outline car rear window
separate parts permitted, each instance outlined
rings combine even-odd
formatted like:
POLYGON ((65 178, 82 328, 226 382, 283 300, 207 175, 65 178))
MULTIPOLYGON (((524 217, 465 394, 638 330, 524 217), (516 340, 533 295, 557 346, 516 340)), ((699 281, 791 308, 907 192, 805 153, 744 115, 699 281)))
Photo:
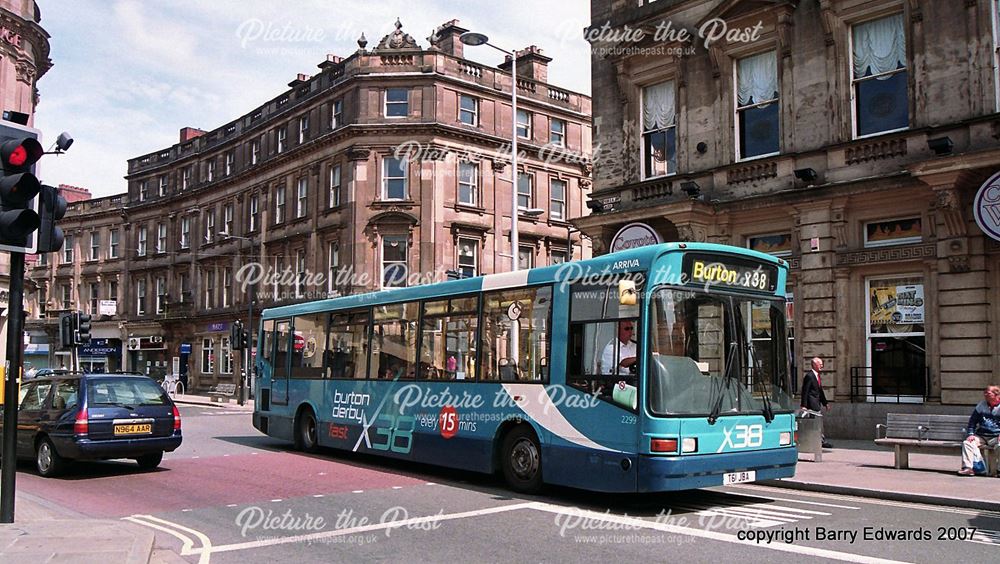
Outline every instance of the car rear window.
POLYGON ((153 381, 140 378, 103 378, 88 381, 88 406, 113 405, 135 406, 146 405, 165 405, 167 401, 164 391, 153 381))

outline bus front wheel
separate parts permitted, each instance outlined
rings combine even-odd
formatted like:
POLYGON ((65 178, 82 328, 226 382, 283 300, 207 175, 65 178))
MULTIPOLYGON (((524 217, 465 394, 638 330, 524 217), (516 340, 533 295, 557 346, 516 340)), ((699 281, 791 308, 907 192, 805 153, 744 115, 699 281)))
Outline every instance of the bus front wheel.
POLYGON ((306 409, 299 415, 294 438, 295 449, 306 452, 314 452, 318 445, 318 436, 316 419, 311 409, 306 409))
POLYGON ((513 490, 524 493, 535 493, 541 490, 542 484, 541 450, 537 439, 531 429, 523 426, 519 426, 510 431, 504 438, 502 468, 505 480, 513 490))

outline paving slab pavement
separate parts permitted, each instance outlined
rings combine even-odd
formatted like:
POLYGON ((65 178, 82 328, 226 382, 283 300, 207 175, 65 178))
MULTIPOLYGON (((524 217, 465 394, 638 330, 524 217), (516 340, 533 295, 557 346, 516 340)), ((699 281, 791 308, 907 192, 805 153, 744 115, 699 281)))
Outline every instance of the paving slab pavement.
POLYGON ((795 489, 852 495, 892 500, 952 506, 1000 512, 1000 502, 984 498, 983 493, 1000 487, 1000 479, 976 476, 969 477, 956 475, 961 465, 959 455, 910 454, 909 469, 895 469, 893 450, 876 446, 873 441, 838 440, 834 442, 834 449, 824 449, 821 462, 812 462, 812 454, 800 454, 795 477, 766 482, 767 484, 795 489))
POLYGON ((131 564, 147 564, 153 553, 155 537, 153 531, 121 520, 99 519, 90 519, 56 507, 36 497, 18 492, 15 498, 15 522, 11 524, 0 524, 0 562, 32 563, 37 562, 53 563, 62 562, 77 564, 93 563, 98 564, 116 563, 131 564))

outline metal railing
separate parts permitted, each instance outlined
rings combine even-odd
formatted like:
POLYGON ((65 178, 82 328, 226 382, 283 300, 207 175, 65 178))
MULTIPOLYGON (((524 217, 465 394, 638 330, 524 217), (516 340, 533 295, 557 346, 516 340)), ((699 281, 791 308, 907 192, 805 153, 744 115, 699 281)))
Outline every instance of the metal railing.
POLYGON ((886 371, 875 378, 872 372, 873 368, 869 366, 856 366, 851 368, 851 379, 850 396, 851 402, 892 403, 914 403, 919 397, 919 401, 928 401, 930 387, 930 367, 925 367, 922 377, 917 377, 901 369, 886 371))

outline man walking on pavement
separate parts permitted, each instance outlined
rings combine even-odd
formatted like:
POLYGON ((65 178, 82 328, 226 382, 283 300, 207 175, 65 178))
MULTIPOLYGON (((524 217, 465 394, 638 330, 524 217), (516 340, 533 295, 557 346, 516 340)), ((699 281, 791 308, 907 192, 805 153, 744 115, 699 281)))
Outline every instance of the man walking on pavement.
MULTIPOLYGON (((814 357, 811 361, 812 370, 806 371, 804 377, 801 392, 801 407, 812 411, 819 412, 824 408, 828 412, 830 407, 821 384, 821 374, 824 364, 823 360, 818 357, 814 357)), ((822 448, 833 448, 832 444, 827 441, 824 434, 822 437, 822 448)))
POLYGON ((991 384, 984 391, 984 400, 977 404, 969 420, 966 431, 968 435, 963 444, 962 461, 962 467, 958 474, 965 476, 986 473, 986 468, 978 450, 984 445, 995 445, 1000 434, 1000 387, 991 384))

